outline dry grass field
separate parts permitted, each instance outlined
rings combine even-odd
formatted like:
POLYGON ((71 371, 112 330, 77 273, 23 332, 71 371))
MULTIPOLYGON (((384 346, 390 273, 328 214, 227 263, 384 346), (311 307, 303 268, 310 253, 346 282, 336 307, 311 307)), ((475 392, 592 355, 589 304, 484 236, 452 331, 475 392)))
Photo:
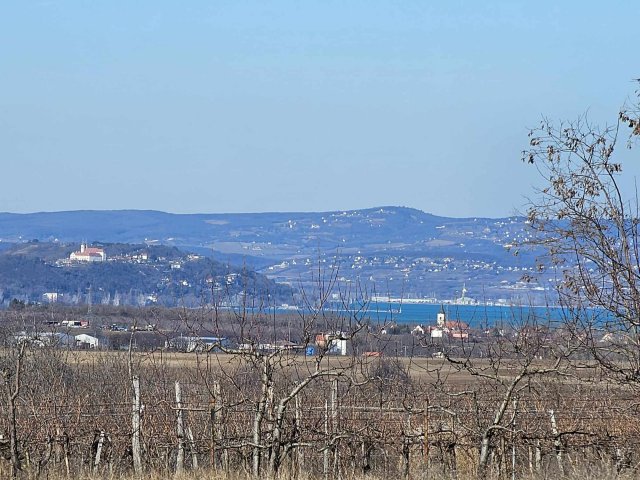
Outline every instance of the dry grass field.
MULTIPOLYGON (((448 382, 461 385, 470 385, 478 381, 478 377, 473 375, 466 369, 455 365, 444 359, 424 357, 398 357, 382 356, 355 359, 356 364, 369 366, 381 363, 391 363, 403 370, 413 379, 418 381, 431 379, 435 375, 445 376, 448 382)), ((216 352, 206 354, 188 353, 173 351, 158 350, 144 353, 133 353, 134 362, 141 366, 162 365, 167 368, 179 370, 184 369, 198 370, 204 367, 221 370, 232 368, 242 359, 239 355, 216 352)), ((82 350, 69 350, 62 356, 69 365, 93 365, 115 360, 126 361, 128 357, 127 352, 82 350)), ((292 354, 286 356, 286 368, 312 371, 316 366, 316 357, 292 354)), ((346 368, 354 364, 354 360, 351 356, 325 356, 319 364, 321 368, 341 367, 346 368)), ((514 374, 517 363, 503 360, 498 370, 499 374, 506 377, 514 374)), ((480 371, 492 370, 492 361, 488 359, 473 359, 473 365, 480 371)), ((552 360, 537 360, 532 365, 538 368, 549 368, 552 364, 552 360)), ((587 375, 587 369, 583 369, 582 375, 587 375)))

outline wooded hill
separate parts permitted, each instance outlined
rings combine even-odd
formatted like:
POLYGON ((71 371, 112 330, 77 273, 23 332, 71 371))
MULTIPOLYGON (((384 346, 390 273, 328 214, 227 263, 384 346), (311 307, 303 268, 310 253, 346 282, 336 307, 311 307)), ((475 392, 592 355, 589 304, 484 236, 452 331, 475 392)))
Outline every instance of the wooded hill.
POLYGON ((108 260, 104 262, 88 263, 68 261, 69 254, 78 249, 78 244, 34 241, 11 246, 0 251, 0 304, 8 305, 13 298, 27 302, 42 302, 44 293, 57 294, 57 301, 73 304, 97 303, 142 305, 148 304, 196 306, 215 297, 218 301, 232 301, 244 290, 252 297, 268 297, 275 301, 290 302, 293 290, 288 286, 279 284, 252 270, 219 262, 203 256, 191 254, 174 247, 155 245, 136 245, 116 243, 93 244, 104 248, 108 260), (146 261, 139 258, 141 253, 146 254, 146 261))
POLYGON ((99 240, 114 243, 166 245, 209 256, 218 261, 247 266, 277 281, 312 288, 319 266, 327 272, 337 268, 343 281, 395 296, 457 298, 464 283, 471 297, 489 300, 507 299, 515 302, 547 301, 549 282, 543 278, 539 284, 519 282, 525 273, 534 269, 536 254, 513 246, 526 242, 532 232, 525 218, 515 216, 504 218, 452 218, 437 216, 413 208, 386 206, 350 211, 223 214, 178 214, 138 210, 49 212, 26 214, 0 213, 0 245, 34 239, 45 241, 74 242, 99 240))

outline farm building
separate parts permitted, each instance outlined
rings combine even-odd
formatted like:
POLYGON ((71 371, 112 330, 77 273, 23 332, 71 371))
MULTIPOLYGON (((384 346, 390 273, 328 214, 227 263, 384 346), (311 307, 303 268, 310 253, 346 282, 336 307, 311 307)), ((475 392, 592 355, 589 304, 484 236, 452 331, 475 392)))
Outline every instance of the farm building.
POLYGON ((34 346, 41 347, 72 347, 75 345, 75 341, 74 337, 65 333, 55 332, 26 332, 22 331, 14 335, 14 341, 18 344, 26 342, 34 346))
POLYGON ((171 348, 186 352, 200 352, 209 350, 219 346, 226 347, 229 345, 228 339, 224 337, 187 336, 178 336, 166 342, 165 345, 167 348, 171 348))
POLYGON ((75 335, 76 346, 82 348, 97 349, 99 346, 99 339, 93 336, 85 334, 75 335))

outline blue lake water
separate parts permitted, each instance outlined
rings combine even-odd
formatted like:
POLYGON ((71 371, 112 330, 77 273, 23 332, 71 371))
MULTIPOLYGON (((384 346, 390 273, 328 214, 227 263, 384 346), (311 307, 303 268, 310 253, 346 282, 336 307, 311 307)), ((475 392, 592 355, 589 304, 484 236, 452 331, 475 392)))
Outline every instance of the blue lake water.
POLYGON ((435 324, 437 314, 443 307, 448 320, 459 320, 467 323, 473 328, 479 328, 485 326, 494 326, 507 325, 511 323, 521 323, 525 320, 535 318, 540 323, 560 323, 563 318, 563 310, 558 307, 522 307, 471 305, 446 305, 442 306, 437 304, 401 304, 372 303, 368 310, 368 315, 371 320, 382 322, 407 323, 416 325, 435 324))

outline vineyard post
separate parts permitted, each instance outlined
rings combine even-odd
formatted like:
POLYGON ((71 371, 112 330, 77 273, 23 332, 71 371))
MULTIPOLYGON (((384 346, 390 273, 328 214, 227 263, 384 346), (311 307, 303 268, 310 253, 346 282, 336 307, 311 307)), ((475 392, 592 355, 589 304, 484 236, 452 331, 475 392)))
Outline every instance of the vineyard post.
POLYGON ((516 474, 515 472, 516 468, 516 440, 515 435, 517 412, 518 404, 517 399, 513 399, 513 408, 514 412, 512 428, 513 430, 511 435, 512 441, 512 466, 511 464, 512 470, 512 480, 515 480, 516 474))
POLYGON ((97 445, 93 468, 94 474, 97 473, 98 468, 101 460, 101 456, 104 442, 105 438, 105 434, 104 430, 101 430, 99 436, 98 444, 97 445))
POLYGON ((429 465, 429 439, 428 435, 429 427, 429 403, 428 399, 427 399, 424 411, 423 441, 423 454, 424 470, 428 479, 429 465))
POLYGON ((176 461, 176 474, 182 473, 184 469, 184 429, 182 405, 180 382, 176 380, 175 385, 176 411, 176 425, 178 445, 178 449, 176 461))
POLYGON ((405 480, 409 479, 410 471, 410 441, 409 436, 411 427, 408 419, 404 424, 402 435, 402 447, 403 469, 403 477, 405 480))
POLYGON ((217 471, 216 454, 215 456, 216 440, 216 397, 214 392, 214 398, 210 400, 209 407, 210 431, 210 460, 211 468, 215 471, 217 471))
POLYGON ((142 475, 141 443, 140 441, 141 419, 140 382, 139 377, 135 374, 132 378, 133 390, 132 419, 132 452, 134 471, 136 475, 142 475))
POLYGON ((331 399, 331 428, 334 459, 334 478, 340 478, 339 466, 339 451, 336 438, 337 437, 338 427, 338 379, 336 378, 333 383, 331 399))
POLYGON ((552 408, 549 412, 552 431, 554 438, 554 445, 558 466, 561 476, 564 476, 564 468, 562 456, 562 448, 556 419, 555 412, 552 408))
MULTIPOLYGON (((215 463, 216 459, 215 448, 222 448, 221 441, 223 437, 223 431, 224 419, 223 415, 224 409, 220 383, 216 380, 213 385, 214 403, 214 411, 212 419, 213 423, 212 425, 213 431, 213 462, 214 470, 216 467, 215 463)), ((221 459, 220 461, 223 470, 226 471, 228 464, 227 458, 228 454, 227 450, 225 447, 220 455, 221 459)))
POLYGON ((193 470, 198 470, 198 461, 197 454, 196 445, 193 433, 191 427, 187 427, 186 431, 187 437, 189 441, 189 446, 191 454, 192 463, 191 465, 193 470))

